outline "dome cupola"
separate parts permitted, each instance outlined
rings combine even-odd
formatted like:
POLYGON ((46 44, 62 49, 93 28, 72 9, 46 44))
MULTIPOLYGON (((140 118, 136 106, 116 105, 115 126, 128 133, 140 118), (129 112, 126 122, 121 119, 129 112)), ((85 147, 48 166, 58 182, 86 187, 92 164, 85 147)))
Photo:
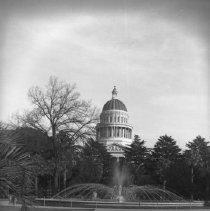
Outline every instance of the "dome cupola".
POLYGON ((117 90, 115 85, 114 88, 112 92, 112 99, 108 101, 107 101, 103 107, 103 111, 112 110, 120 110, 128 112, 127 111, 127 109, 124 103, 118 99, 117 98, 118 91, 117 90))

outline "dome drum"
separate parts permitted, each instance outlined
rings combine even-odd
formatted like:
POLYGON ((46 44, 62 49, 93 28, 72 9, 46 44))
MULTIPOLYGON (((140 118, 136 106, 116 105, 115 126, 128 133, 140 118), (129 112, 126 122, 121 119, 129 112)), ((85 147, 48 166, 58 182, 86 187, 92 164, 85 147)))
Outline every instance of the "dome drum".
POLYGON ((105 138, 106 139, 113 138, 111 139, 116 138, 120 138, 131 139, 132 137, 132 127, 123 125, 117 125, 119 126, 113 125, 109 125, 111 126, 103 126, 97 127, 97 139, 105 138))

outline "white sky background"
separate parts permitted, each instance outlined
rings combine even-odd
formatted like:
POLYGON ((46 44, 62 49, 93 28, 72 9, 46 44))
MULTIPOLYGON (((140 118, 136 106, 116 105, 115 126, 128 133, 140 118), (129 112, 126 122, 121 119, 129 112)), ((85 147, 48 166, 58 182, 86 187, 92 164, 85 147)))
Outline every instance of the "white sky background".
POLYGON ((186 0, 176 1, 166 0, 112 1, 68 1, 42 0, 32 1, 8 0, 0 4, 1 23, 0 58, 0 120, 8 121, 12 113, 31 107, 27 98, 27 90, 34 85, 44 86, 48 81, 50 75, 58 76, 62 80, 72 84, 76 83, 82 98, 91 99, 93 104, 101 109, 106 101, 110 99, 113 86, 116 85, 119 92, 118 97, 126 104, 130 117, 130 122, 134 128, 134 134, 138 134, 145 140, 147 146, 152 146, 160 135, 169 134, 176 140, 180 147, 185 147, 186 142, 190 141, 199 134, 209 140, 209 106, 208 102, 209 58, 209 26, 210 0, 186 0))

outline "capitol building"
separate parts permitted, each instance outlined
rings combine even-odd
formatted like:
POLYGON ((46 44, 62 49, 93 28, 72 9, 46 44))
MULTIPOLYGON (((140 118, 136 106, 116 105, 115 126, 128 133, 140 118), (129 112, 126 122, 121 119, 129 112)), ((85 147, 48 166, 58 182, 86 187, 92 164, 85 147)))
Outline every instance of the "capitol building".
POLYGON ((112 92, 112 99, 106 102, 100 115, 100 123, 97 124, 96 129, 96 137, 97 141, 98 141, 107 147, 108 152, 110 152, 112 156, 117 158, 124 157, 123 151, 123 147, 127 146, 127 145, 131 144, 132 140, 132 127, 129 123, 129 117, 127 109, 124 103, 117 98, 117 94, 118 94, 116 87, 115 86, 112 92))

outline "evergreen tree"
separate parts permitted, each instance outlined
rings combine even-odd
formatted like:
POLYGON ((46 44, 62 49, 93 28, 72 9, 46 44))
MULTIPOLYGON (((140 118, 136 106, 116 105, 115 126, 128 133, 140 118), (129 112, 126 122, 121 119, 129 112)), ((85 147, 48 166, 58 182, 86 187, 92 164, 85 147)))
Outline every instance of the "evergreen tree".
POLYGON ((200 182, 204 181, 205 191, 205 198, 207 201, 210 197, 209 198, 210 180, 210 149, 209 142, 206 141, 205 138, 200 137, 202 136, 197 136, 192 142, 188 142, 186 146, 189 148, 185 151, 185 156, 188 162, 192 169, 191 174, 191 180, 193 184, 194 182, 194 178, 195 174, 194 170, 197 168, 199 170, 200 174, 200 179, 199 177, 200 182))
POLYGON ((134 140, 131 144, 131 145, 125 148, 125 159, 128 164, 129 168, 130 166, 130 171, 132 175, 133 180, 132 182, 137 185, 140 185, 149 182, 148 179, 148 174, 147 172, 145 163, 147 159, 148 155, 148 151, 145 145, 145 141, 140 139, 141 138, 137 135, 134 136, 134 140))
POLYGON ((125 148, 125 157, 128 162, 132 162, 137 168, 141 168, 139 167, 143 166, 145 158, 147 154, 147 148, 145 146, 145 141, 140 139, 141 138, 137 135, 134 136, 134 140, 130 145, 130 146, 125 148))
POLYGON ((84 146, 81 152, 81 156, 79 166, 80 164, 80 174, 79 179, 80 177, 80 182, 90 182, 108 184, 110 181, 112 166, 112 159, 111 155, 107 152, 106 147, 98 142, 92 139, 90 139, 84 146))
POLYGON ((166 174, 167 169, 169 169, 171 165, 181 158, 181 150, 174 139, 170 136, 164 135, 165 136, 160 136, 154 147, 153 151, 152 152, 152 158, 156 169, 155 171, 159 182, 163 183, 167 181, 166 174))

